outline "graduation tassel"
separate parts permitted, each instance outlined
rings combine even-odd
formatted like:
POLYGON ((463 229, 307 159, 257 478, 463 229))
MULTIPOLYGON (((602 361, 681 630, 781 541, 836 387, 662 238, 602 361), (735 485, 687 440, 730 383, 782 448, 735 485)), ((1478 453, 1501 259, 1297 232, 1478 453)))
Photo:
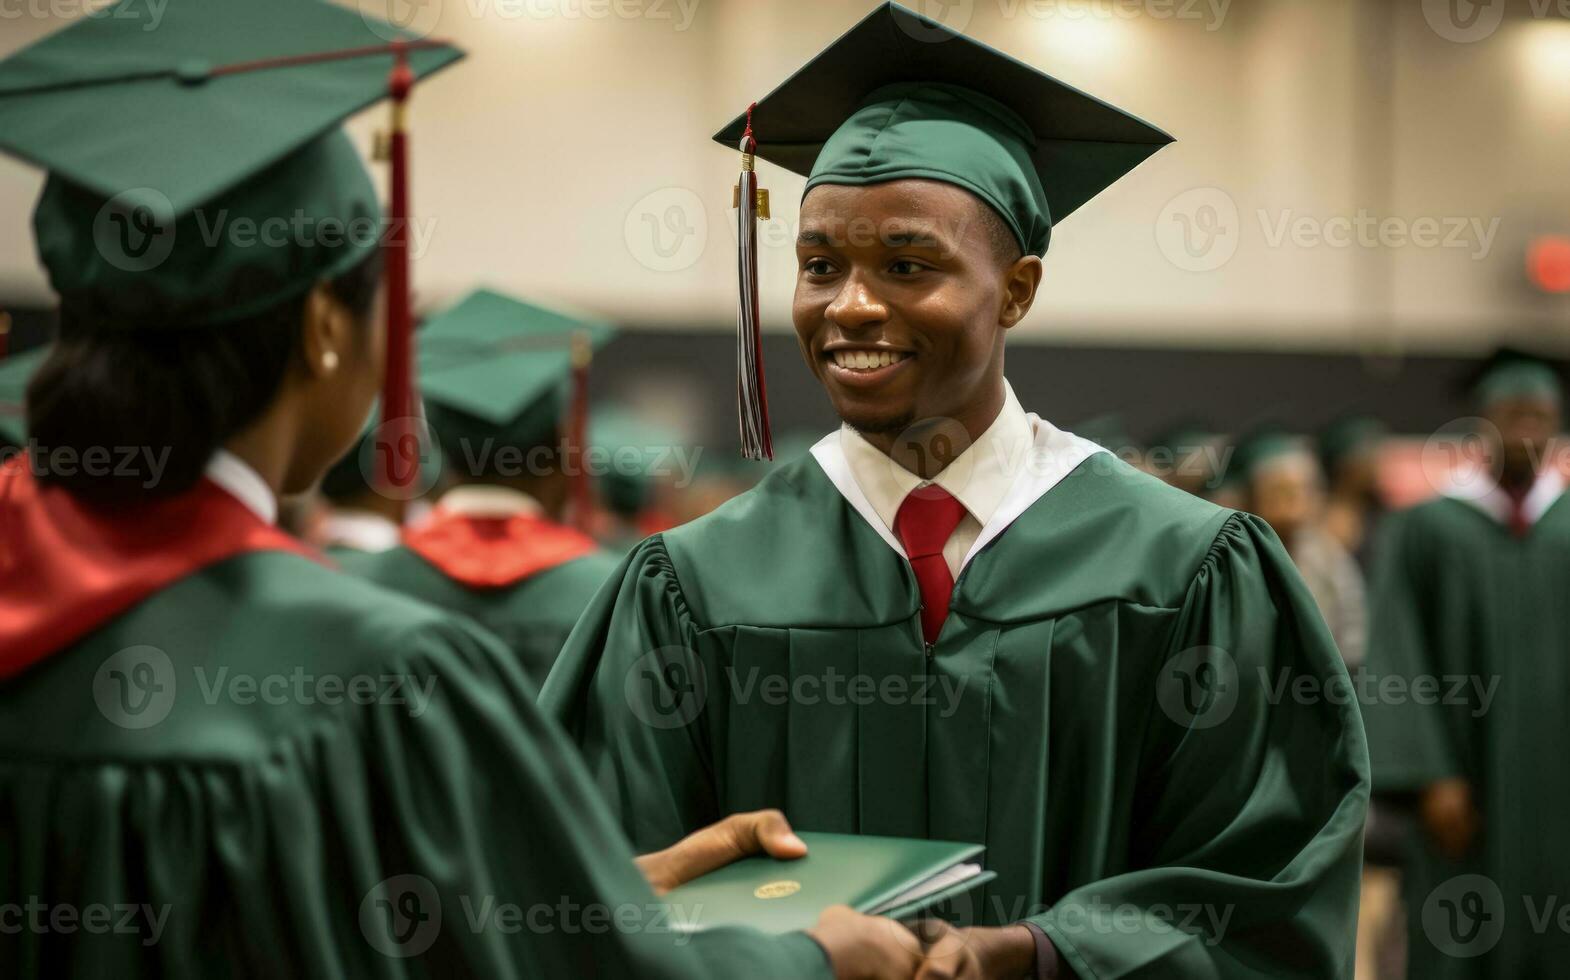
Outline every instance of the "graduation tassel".
POLYGON ((739 426, 743 457, 749 459, 773 459, 762 358, 757 265, 757 219, 769 219, 768 192, 757 187, 754 155, 756 147, 751 120, 754 104, 748 108, 746 128, 741 139, 742 167, 738 182, 733 192, 733 207, 737 209, 739 298, 737 328, 739 426))
POLYGON ((4 311, 0 311, 0 361, 2 361, 7 357, 9 348, 9 336, 12 324, 12 320, 10 315, 4 311))
POLYGON ((412 373, 412 315, 410 303, 408 149, 405 123, 406 105, 414 81, 405 45, 395 42, 392 47, 395 63, 388 78, 388 93, 391 100, 391 127, 382 150, 390 166, 388 228, 384 241, 386 293, 386 356, 381 419, 375 451, 380 488, 402 501, 420 474, 421 436, 414 418, 414 391, 412 373))
POLYGON ((570 474, 571 524, 587 535, 592 529, 593 495, 586 460, 587 447, 589 402, 588 383, 593 347, 587 331, 579 330, 572 335, 572 389, 567 434, 569 449, 565 458, 571 461, 571 453, 576 453, 576 462, 570 474))

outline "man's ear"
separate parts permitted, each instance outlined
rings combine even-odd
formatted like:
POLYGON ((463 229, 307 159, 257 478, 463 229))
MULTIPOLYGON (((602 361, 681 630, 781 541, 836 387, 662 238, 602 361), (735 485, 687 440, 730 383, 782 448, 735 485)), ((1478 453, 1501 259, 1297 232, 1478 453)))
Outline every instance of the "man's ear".
POLYGON ((318 283, 305 298, 300 349, 304 368, 310 378, 329 377, 335 373, 348 355, 353 341, 354 327, 353 317, 333 295, 326 283, 318 283))
POLYGON ((1008 330, 1023 319, 1031 307, 1043 277, 1044 267, 1040 257, 1033 255, 1025 255, 1013 263, 1005 272, 1003 304, 999 316, 999 325, 1008 330))

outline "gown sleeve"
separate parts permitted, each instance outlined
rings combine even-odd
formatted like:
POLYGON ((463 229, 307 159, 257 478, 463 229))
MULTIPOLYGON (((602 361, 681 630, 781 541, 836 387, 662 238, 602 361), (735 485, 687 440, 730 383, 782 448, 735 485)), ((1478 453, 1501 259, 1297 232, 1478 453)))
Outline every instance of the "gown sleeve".
MULTIPOLYGON (((0 930, 0 958, 16 975, 188 979, 208 977, 503 978, 611 977, 830 977, 826 956, 805 933, 776 937, 745 929, 678 932, 633 862, 633 854, 563 733, 538 710, 531 684, 498 640, 467 621, 411 603, 297 649, 272 639, 267 650, 283 681, 297 675, 304 685, 230 703, 187 682, 167 720, 130 731, 60 696, 37 702, 38 757, 0 759, 0 896, 37 896, 38 906, 126 912, 125 927, 0 930), (123 753, 62 763, 45 754, 50 745, 70 743, 73 726, 95 740, 110 729, 123 753), (132 752, 143 743, 159 743, 158 752, 132 752)), ((72 693, 89 689, 99 656, 63 655, 30 684, 72 693)))
POLYGON ((1139 869, 1085 884, 1029 920, 1044 931, 1078 977, 1351 977, 1363 835, 1368 794, 1367 753, 1363 730, 1341 659, 1312 598, 1273 533, 1252 515, 1234 515, 1225 523, 1186 592, 1166 655, 1158 662, 1141 756, 1142 787, 1133 799, 1129 866, 1139 869))
MULTIPOLYGON (((1393 515, 1384 522, 1375 546, 1371 590, 1373 596, 1368 666, 1372 680, 1376 683, 1399 683, 1408 691, 1418 677, 1437 677, 1454 668, 1470 673, 1471 665, 1438 663, 1439 650, 1433 634, 1441 620, 1431 580, 1435 558, 1427 553, 1428 536, 1419 525, 1421 514, 1414 510, 1393 515)), ((1405 697, 1374 698, 1365 708, 1375 786, 1380 791, 1407 792, 1464 772, 1450 735, 1464 732, 1464 726, 1447 726, 1444 706, 1436 700, 1405 697)))
POLYGON ((715 679, 708 677, 699 655, 700 627, 695 624, 663 541, 657 534, 634 549, 596 595, 572 632, 541 692, 540 707, 562 724, 580 752, 600 790, 639 853, 665 848, 695 828, 720 820, 708 747, 708 713, 702 710, 715 679))
MULTIPOLYGON (((507 653, 488 635, 453 621, 439 656, 433 657, 431 700, 418 718, 409 709, 373 709, 364 720, 365 778, 361 794, 351 785, 334 785, 346 812, 364 805, 361 826, 381 828, 374 841, 351 834, 342 842, 346 854, 357 857, 360 877, 379 881, 366 886, 367 902, 382 898, 387 919, 368 924, 362 905, 361 926, 372 946, 391 941, 398 956, 400 899, 409 890, 428 893, 443 915, 421 966, 431 975, 558 977, 791 977, 828 975, 828 961, 816 943, 802 933, 777 938, 738 928, 693 935, 671 930, 666 914, 633 862, 633 853, 592 785, 569 741, 536 707, 533 689, 507 653)), ((428 673, 411 664, 411 676, 428 673)))

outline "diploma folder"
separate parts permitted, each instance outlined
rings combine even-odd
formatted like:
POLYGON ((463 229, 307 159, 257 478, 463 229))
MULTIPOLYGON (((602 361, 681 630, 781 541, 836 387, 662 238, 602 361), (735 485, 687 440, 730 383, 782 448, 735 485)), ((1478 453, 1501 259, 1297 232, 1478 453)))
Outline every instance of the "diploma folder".
POLYGON ((679 931, 697 931, 718 926, 749 926, 774 935, 814 927, 823 909, 841 903, 864 913, 906 919, 996 878, 975 861, 984 849, 982 845, 915 839, 803 832, 797 834, 809 848, 806 856, 796 860, 778 860, 765 856, 744 858, 665 893, 662 900, 670 909, 670 928, 679 931))

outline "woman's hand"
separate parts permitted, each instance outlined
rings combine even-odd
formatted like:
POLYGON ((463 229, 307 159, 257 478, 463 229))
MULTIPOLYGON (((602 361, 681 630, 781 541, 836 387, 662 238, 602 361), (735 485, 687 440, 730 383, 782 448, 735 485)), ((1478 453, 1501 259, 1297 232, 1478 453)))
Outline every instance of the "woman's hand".
POLYGON ((763 853, 780 860, 792 860, 805 856, 808 847, 794 833, 780 810, 771 809, 733 815, 693 833, 664 850, 637 857, 635 861, 657 895, 661 895, 688 881, 747 856, 763 853))

